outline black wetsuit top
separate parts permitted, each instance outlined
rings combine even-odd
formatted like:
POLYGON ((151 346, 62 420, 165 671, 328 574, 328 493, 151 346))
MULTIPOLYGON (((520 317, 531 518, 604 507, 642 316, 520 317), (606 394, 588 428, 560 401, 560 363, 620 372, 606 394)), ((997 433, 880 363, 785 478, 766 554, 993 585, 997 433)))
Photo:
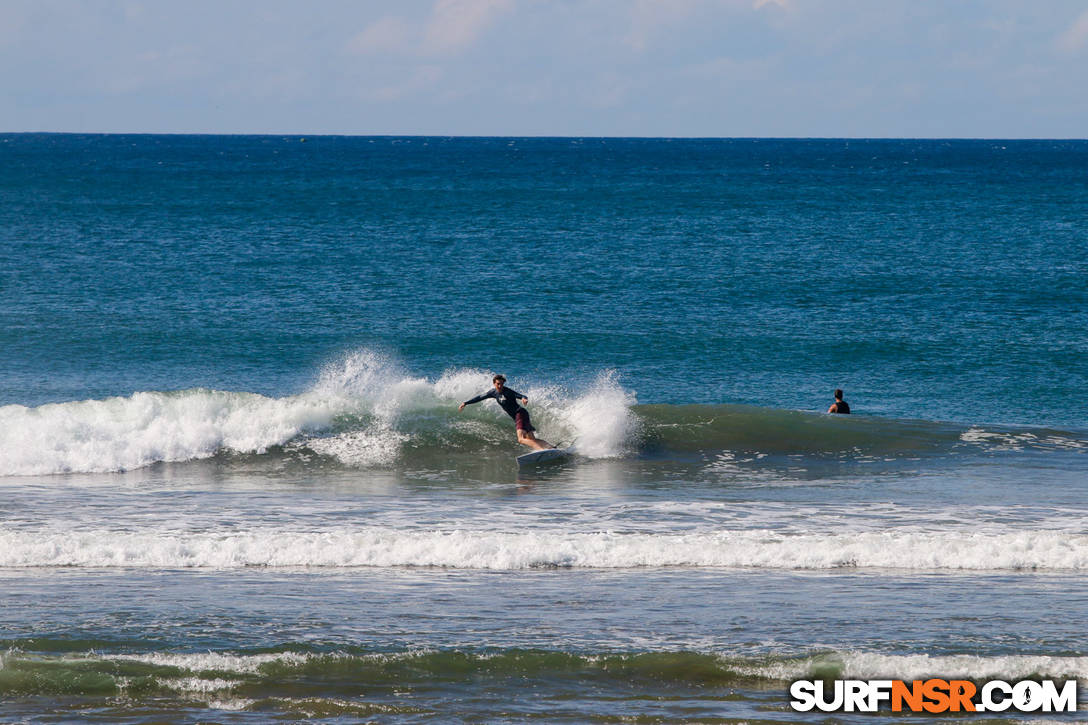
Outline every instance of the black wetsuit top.
POLYGON ((465 401, 465 405, 471 405, 489 398, 495 399, 506 413, 512 418, 515 418, 518 412, 523 409, 518 400, 525 397, 510 388, 504 386, 501 393, 494 388, 486 393, 477 396, 469 400, 465 401))
POLYGON ((850 405, 843 400, 838 400, 834 403, 836 407, 834 412, 840 414, 850 414, 850 405))

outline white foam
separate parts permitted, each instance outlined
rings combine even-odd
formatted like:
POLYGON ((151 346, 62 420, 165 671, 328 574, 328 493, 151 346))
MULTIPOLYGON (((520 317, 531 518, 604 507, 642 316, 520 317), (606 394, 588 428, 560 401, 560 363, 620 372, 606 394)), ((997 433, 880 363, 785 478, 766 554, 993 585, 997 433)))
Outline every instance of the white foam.
POLYGON ((379 424, 364 430, 351 431, 324 438, 315 438, 306 442, 307 447, 320 454, 333 457, 345 465, 360 468, 392 464, 398 457, 401 445, 411 437, 397 431, 387 424, 379 424))
POLYGON ((833 569, 837 568, 982 571, 991 570, 1088 570, 1088 535, 1037 530, 1000 533, 888 531, 823 534, 800 534, 761 529, 683 534, 542 531, 512 532, 457 530, 407 530, 369 527, 308 532, 271 528, 245 532, 132 532, 101 530, 47 531, 0 529, 0 567, 118 567, 173 568, 424 566, 508 570, 546 566, 604 568, 663 567, 748 567, 774 569, 833 569))
POLYGON ((300 665, 310 660, 312 655, 291 652, 252 654, 244 655, 222 652, 182 653, 158 652, 131 654, 112 654, 98 655, 105 660, 137 662, 164 667, 169 667, 191 672, 227 672, 239 674, 257 674, 261 667, 270 663, 283 663, 291 665, 300 665))
POLYGON ((338 401, 337 408, 343 410, 365 410, 387 423, 392 423, 404 412, 414 409, 432 407, 438 400, 434 393, 434 386, 424 378, 412 376, 403 371, 399 363, 388 355, 364 349, 352 353, 324 367, 317 382, 308 394, 326 401, 338 401))
POLYGON ((1045 677, 1088 679, 1088 657, 1064 657, 1037 655, 1008 655, 988 657, 964 654, 954 655, 890 655, 870 652, 851 651, 759 666, 741 666, 732 668, 743 674, 780 680, 796 680, 829 667, 841 673, 837 676, 847 679, 878 679, 882 678, 908 680, 921 679, 934 676, 979 680, 991 679, 1016 680, 1038 675, 1045 677))
POLYGON ((208 458, 223 449, 246 453, 259 453, 288 441, 304 431, 326 427, 339 411, 314 395, 275 399, 255 394, 200 390, 169 393, 143 392, 124 397, 45 405, 34 409, 16 405, 0 407, 0 475, 35 475, 69 472, 98 472, 128 470, 161 461, 169 462, 208 458))
POLYGON ((219 679, 204 679, 194 677, 190 678, 162 679, 160 684, 170 689, 187 694, 204 694, 217 693, 230 690, 243 683, 238 681, 219 679))
POLYGON ((984 445, 995 451, 1020 451, 1028 449, 1075 450, 1083 450, 1088 447, 1088 441, 1080 440, 1069 436, 1052 433, 1048 434, 1027 432, 991 431, 973 426, 959 436, 961 441, 978 445, 984 445))
POLYGON ((613 370, 600 375, 589 390, 568 403, 560 405, 559 418, 575 432, 577 449, 580 455, 595 458, 615 457, 623 454, 636 431, 636 420, 631 408, 637 401, 633 393, 621 387, 613 370))
MULTIPOLYGON (((718 655, 730 669, 744 675, 776 680, 796 680, 831 670, 839 677, 850 679, 923 679, 934 676, 980 680, 992 679, 1017 680, 1036 676, 1088 680, 1088 657, 1017 654, 986 656, 967 654, 934 655, 926 654, 889 654, 856 650, 849 650, 759 664, 727 652, 718 655)), ((209 672, 227 672, 239 674, 257 674, 261 666, 273 662, 299 667, 316 658, 338 657, 348 660, 399 661, 425 654, 431 650, 412 650, 392 653, 314 655, 289 652, 245 655, 215 652, 182 654, 164 652, 133 655, 97 655, 81 659, 124 660, 173 667, 194 673, 209 672)), ((195 692, 213 692, 233 688, 239 682, 221 678, 194 677, 163 679, 163 684, 179 690, 195 692)), ((494 653, 480 653, 477 658, 485 660, 498 655, 494 653)), ((592 662, 600 657, 590 656, 592 662)))
POLYGON ((493 375, 487 371, 476 369, 457 369, 445 371, 434 384, 434 391, 439 399, 450 403, 454 403, 466 400, 486 391, 493 375))
POLYGON ((219 710, 226 711, 242 711, 247 709, 254 704, 257 700, 241 698, 232 698, 228 700, 209 700, 208 707, 219 710))
MULTIPOLYGON (((412 435, 402 422, 414 412, 440 410, 455 414, 457 403, 487 389, 491 375, 476 369, 449 370, 434 382, 407 374, 388 355, 361 349, 325 366, 313 387, 302 394, 277 399, 250 393, 198 389, 174 392, 139 392, 130 396, 45 405, 35 408, 13 405, 0 407, 0 476, 125 471, 160 462, 177 462, 208 458, 222 451, 256 454, 301 440, 316 453, 332 456, 347 466, 362 467, 393 464, 412 435), (337 419, 348 421, 352 428, 329 433, 337 419)), ((591 457, 619 455, 633 426, 629 406, 635 399, 615 382, 615 375, 605 374, 585 393, 575 397, 560 395, 554 387, 521 387, 530 396, 533 419, 547 436, 578 437, 581 453, 591 457)), ((493 404, 473 413, 508 423, 503 413, 493 404)), ((444 423, 439 415, 437 425, 457 426, 465 420, 444 423)))
POLYGON ((335 458, 345 465, 362 468, 392 464, 399 456, 401 447, 411 436, 397 430, 398 420, 404 413, 413 409, 434 407, 437 402, 431 386, 425 379, 406 375, 390 356, 369 350, 358 350, 326 366, 310 394, 338 402, 337 407, 344 410, 366 410, 372 418, 365 428, 346 431, 326 437, 316 437, 306 441, 306 446, 317 453, 335 458))

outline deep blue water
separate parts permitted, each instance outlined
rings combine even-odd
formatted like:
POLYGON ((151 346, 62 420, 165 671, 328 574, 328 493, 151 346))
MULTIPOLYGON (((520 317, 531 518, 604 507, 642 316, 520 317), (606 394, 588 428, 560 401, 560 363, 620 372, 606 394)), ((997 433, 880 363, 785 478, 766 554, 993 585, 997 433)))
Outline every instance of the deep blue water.
MULTIPOLYGON (((1084 578, 1088 561, 1088 141, 1007 141, 96 136, 15 134, 0 137, 0 721, 263 722, 279 718, 327 721, 812 722, 786 705, 788 681, 809 676, 1088 679, 1084 578), (458 403, 486 389, 494 371, 525 396, 542 438, 576 445, 577 455, 556 466, 518 469, 512 423, 490 401, 458 412, 458 403), (834 388, 845 388, 854 416, 825 415, 834 388)), ((903 722, 903 717, 833 715, 825 722, 903 722)))
POLYGON ((823 410, 834 387, 845 387, 859 410, 893 417, 1081 426, 1088 417, 1084 388, 1088 380, 1088 142, 1028 141, 686 140, 143 136, 7 135, 0 145, 0 401, 28 404, 200 386, 281 394, 303 389, 319 366, 347 350, 368 346, 395 354, 416 374, 431 375, 461 364, 500 369, 512 377, 576 383, 604 368, 616 369, 641 402, 745 404, 823 410))

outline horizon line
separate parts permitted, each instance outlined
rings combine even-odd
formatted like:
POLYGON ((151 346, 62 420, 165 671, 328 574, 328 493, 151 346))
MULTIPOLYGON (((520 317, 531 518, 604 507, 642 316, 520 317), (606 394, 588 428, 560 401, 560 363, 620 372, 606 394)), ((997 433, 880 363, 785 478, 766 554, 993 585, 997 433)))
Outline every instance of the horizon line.
POLYGON ((804 141, 872 141, 876 140, 905 141, 1088 141, 1088 137, 1056 137, 1034 136, 1011 137, 997 136, 777 136, 721 136, 687 135, 666 136, 656 135, 614 135, 476 134, 413 133, 287 132, 129 131, 8 131, 0 131, 0 136, 29 135, 112 136, 217 136, 250 137, 351 138, 472 139, 562 139, 629 140, 791 140, 804 141))

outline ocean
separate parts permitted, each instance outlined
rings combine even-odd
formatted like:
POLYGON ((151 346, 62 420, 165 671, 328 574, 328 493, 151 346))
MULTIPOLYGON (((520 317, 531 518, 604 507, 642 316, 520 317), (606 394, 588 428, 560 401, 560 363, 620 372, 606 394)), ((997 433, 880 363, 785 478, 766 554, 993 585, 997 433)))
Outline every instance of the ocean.
MULTIPOLYGON (((814 678, 1078 679, 1088 707, 1088 141, 348 137, 1 134, 0 163, 0 722, 543 722, 904 723, 945 718, 791 711, 789 683, 814 678), (519 469, 513 423, 491 400, 458 411, 458 403, 487 390, 496 372, 525 397, 539 436, 579 452, 560 464, 519 469), (839 387, 854 413, 826 414, 839 387)), ((1083 714, 968 715, 971 722, 1083 721, 1083 714)))

